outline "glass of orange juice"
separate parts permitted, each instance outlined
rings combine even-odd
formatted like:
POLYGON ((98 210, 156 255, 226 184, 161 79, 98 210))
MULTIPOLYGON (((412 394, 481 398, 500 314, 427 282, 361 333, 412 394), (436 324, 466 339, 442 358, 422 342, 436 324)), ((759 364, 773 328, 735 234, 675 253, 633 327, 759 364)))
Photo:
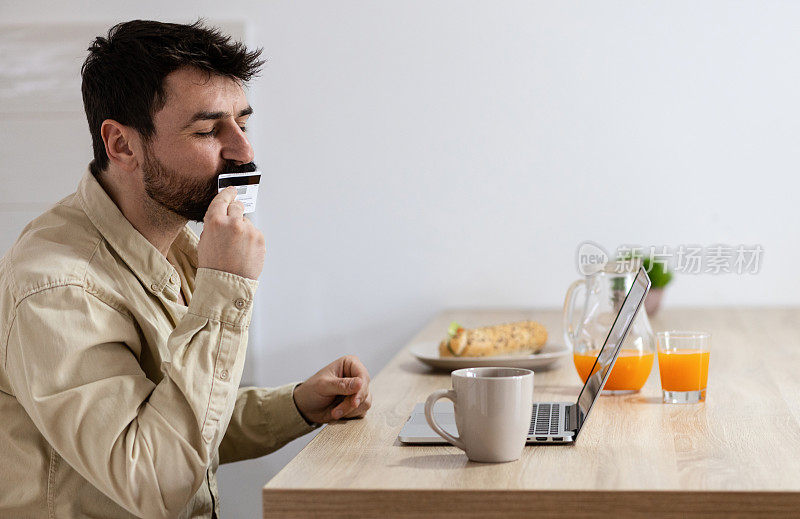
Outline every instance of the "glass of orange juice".
POLYGON ((657 333, 657 345, 659 369, 664 403, 695 403, 705 401, 707 385, 711 338, 710 333, 694 331, 666 331, 657 333))

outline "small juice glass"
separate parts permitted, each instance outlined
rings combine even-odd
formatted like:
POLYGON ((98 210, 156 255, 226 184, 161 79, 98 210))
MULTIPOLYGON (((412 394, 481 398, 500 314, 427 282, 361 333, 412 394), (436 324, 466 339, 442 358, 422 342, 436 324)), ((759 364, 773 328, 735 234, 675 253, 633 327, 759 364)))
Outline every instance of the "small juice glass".
POLYGON ((659 367, 663 398, 663 403, 695 403, 705 401, 707 385, 711 337, 710 333, 693 331, 666 331, 657 333, 657 346, 659 367))

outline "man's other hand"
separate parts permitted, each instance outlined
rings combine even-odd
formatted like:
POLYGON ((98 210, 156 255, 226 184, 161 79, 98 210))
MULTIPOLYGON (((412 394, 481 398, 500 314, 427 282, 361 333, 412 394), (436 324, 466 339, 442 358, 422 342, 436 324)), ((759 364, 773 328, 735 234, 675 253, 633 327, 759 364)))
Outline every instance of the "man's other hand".
POLYGON ((324 423, 343 418, 363 417, 371 405, 372 398, 369 392, 369 386, 370 378, 367 370, 357 357, 350 355, 340 358, 323 368, 304 382, 294 388, 294 401, 299 411, 309 422, 324 423))

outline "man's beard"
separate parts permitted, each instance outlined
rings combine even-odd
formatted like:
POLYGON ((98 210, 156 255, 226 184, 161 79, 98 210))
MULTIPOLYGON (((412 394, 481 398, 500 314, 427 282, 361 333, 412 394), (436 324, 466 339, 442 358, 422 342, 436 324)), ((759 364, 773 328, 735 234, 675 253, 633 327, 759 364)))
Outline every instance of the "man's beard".
POLYGON ((144 186, 147 195, 161 206, 187 220, 198 222, 202 221, 211 202, 218 193, 218 178, 220 174, 231 173, 249 172, 257 170, 253 162, 237 165, 234 161, 226 160, 221 170, 208 180, 196 179, 183 175, 163 164, 151 151, 149 146, 145 146, 142 166, 144 186))

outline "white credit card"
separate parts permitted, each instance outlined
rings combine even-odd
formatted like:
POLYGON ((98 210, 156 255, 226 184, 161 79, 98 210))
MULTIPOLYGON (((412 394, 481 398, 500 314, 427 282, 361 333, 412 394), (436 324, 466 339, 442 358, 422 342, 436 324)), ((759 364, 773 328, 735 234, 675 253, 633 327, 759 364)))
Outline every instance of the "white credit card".
POLYGON ((258 188, 261 176, 261 171, 253 171, 255 172, 221 174, 218 178, 218 193, 229 186, 234 186, 237 191, 236 200, 240 201, 244 206, 244 213, 246 214, 254 212, 256 207, 258 188))

